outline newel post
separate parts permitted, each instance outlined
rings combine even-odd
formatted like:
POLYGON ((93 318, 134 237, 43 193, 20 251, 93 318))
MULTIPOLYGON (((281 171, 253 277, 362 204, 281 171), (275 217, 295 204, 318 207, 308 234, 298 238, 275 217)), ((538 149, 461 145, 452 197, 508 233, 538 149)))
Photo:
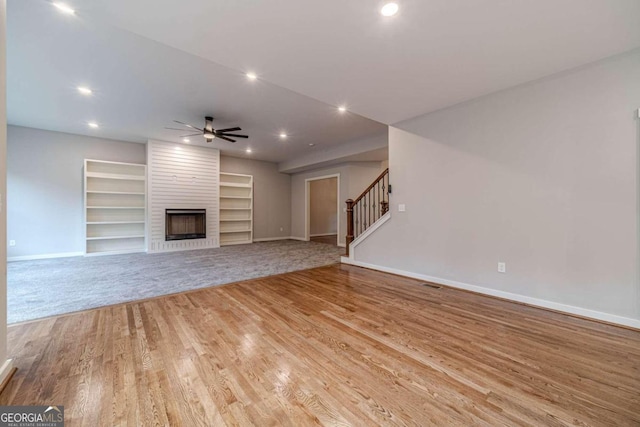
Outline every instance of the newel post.
POLYGON ((354 239, 354 227, 353 208, 354 202, 351 198, 346 201, 347 207, 347 225, 346 248, 346 256, 349 257, 350 244, 354 239))

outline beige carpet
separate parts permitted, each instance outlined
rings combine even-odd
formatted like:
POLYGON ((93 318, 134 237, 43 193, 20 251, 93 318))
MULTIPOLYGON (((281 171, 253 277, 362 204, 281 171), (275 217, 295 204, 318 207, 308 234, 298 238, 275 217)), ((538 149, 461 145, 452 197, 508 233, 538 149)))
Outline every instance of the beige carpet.
POLYGON ((8 322, 12 323, 124 302, 136 300, 238 281, 311 268, 338 262, 345 249, 320 243, 285 240, 223 247, 218 249, 211 249, 155 254, 136 254, 64 258, 14 262, 8 263, 8 322))

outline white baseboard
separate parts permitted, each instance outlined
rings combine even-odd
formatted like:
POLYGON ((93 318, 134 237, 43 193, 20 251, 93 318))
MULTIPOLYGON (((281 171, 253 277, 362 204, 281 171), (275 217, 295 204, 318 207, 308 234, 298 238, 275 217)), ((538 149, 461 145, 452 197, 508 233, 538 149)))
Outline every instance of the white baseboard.
POLYGON ((0 384, 4 384, 4 383, 7 378, 11 373, 13 369, 13 359, 7 359, 2 365, 0 368, 0 384))
POLYGON ((530 305, 602 321, 638 329, 640 329, 640 320, 597 311, 569 305, 512 293, 464 283, 451 280, 434 277, 412 272, 376 265, 354 260, 346 257, 341 257, 342 263, 358 266, 430 282, 501 298, 530 305))
POLYGON ((267 242, 272 241, 289 240, 293 238, 289 236, 285 236, 283 237, 279 237, 263 238, 253 239, 253 242, 267 242))
POLYGON ((338 243, 337 246, 340 247, 344 247, 342 248, 346 247, 346 244, 344 243, 338 243))
POLYGON ((68 252, 66 253, 60 253, 48 254, 34 255, 24 256, 8 257, 7 260, 9 262, 15 261, 36 260, 43 259, 60 258, 80 256, 84 256, 84 252, 68 252))
POLYGON ((290 236, 285 236, 283 237, 264 238, 254 239, 253 242, 279 241, 277 240, 291 240, 304 241, 308 241, 308 240, 302 237, 290 236))
POLYGON ((337 233, 335 232, 331 233, 315 234, 310 234, 310 237, 315 237, 332 236, 337 235, 337 233))

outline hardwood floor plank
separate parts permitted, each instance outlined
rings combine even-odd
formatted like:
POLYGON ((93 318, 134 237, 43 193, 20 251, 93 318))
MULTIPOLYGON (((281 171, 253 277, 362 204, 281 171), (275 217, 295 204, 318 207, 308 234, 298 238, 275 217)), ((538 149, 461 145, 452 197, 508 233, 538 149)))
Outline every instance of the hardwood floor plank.
POLYGON ((335 265, 62 316, 10 326, 8 332, 9 352, 19 369, 0 396, 1 405, 64 404, 67 425, 155 425, 188 426, 235 425, 288 426, 326 425, 339 426, 394 425, 563 426, 567 425, 640 426, 640 331, 625 329, 444 287, 437 290, 410 279, 349 266, 335 265))

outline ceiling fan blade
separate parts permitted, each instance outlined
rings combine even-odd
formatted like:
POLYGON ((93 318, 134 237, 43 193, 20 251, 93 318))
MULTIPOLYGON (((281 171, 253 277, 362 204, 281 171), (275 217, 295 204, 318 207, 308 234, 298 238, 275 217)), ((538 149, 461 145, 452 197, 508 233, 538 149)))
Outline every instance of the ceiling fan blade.
POLYGON ((203 131, 203 129, 198 128, 189 124, 180 121, 174 120, 172 120, 176 123, 181 124, 190 128, 195 129, 201 131, 203 131))
POLYGON ((218 138, 235 143, 236 141, 230 138, 228 138, 224 136, 220 135, 216 135, 216 138, 218 138))
POLYGON ((180 138, 183 138, 195 136, 200 136, 203 134, 201 133, 193 133, 195 134, 181 135, 180 138))
POLYGON ((248 136, 246 135, 233 134, 223 133, 218 133, 215 135, 222 136, 227 136, 241 138, 248 138, 248 136))
POLYGON ((165 129, 173 130, 186 131, 188 130, 186 129, 175 128, 169 127, 165 127, 165 129))
POLYGON ((232 127, 234 128, 219 129, 215 130, 216 133, 223 132, 221 133, 228 132, 243 130, 239 127, 232 127))

